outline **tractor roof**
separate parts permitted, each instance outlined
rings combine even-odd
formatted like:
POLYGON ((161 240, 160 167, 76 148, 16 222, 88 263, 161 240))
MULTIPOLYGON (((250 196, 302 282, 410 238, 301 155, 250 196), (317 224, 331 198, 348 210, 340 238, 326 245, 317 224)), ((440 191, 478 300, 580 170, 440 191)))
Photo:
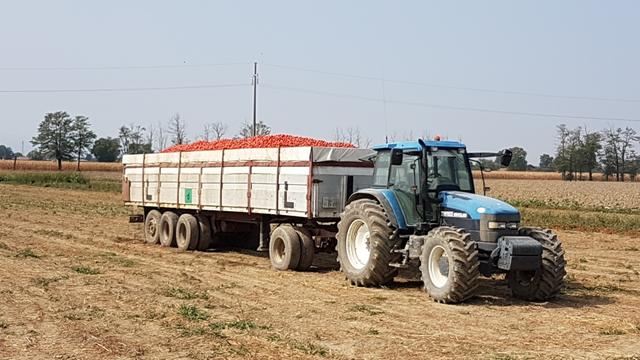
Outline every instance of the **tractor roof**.
MULTIPOLYGON (((407 141, 403 142, 399 142, 384 144, 376 145, 372 148, 375 150, 389 150, 394 148, 410 150, 421 150, 421 144, 417 141, 407 141)), ((426 140, 428 141, 424 141, 426 145, 430 147, 449 148, 465 148, 466 146, 460 142, 454 141, 450 141, 446 140, 442 141, 426 140)))

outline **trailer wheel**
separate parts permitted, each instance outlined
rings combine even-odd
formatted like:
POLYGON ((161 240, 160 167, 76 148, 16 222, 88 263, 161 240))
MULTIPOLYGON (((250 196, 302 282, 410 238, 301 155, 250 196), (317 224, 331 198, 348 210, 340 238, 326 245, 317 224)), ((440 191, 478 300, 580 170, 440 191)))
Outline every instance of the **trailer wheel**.
POLYGON ((544 301, 555 297, 559 292, 563 283, 563 279, 566 274, 565 268, 564 251, 562 248, 562 244, 555 233, 547 229, 522 227, 519 231, 519 235, 531 237, 540 242, 543 248, 542 255, 542 265, 540 269, 536 271, 512 271, 507 274, 508 282, 514 297, 529 301, 544 301))
POLYGON ((299 265, 301 250, 300 245, 301 241, 296 231, 289 225, 280 225, 271 233, 269 247, 269 256, 273 267, 278 270, 283 270, 294 269, 299 265))
POLYGON ((193 244, 193 248, 189 248, 193 250, 197 248, 197 250, 204 251, 208 249, 211 245, 212 231, 211 223, 209 217, 200 214, 196 216, 198 224, 199 230, 200 235, 197 244, 193 244))
POLYGON ((176 237, 176 241, 178 249, 183 250, 193 249, 197 247, 199 236, 199 230, 198 221, 193 215, 189 214, 184 214, 179 217, 177 224, 176 237))
POLYGON ((301 271, 306 271, 311 267, 313 260, 315 252, 315 244, 311 235, 305 228, 299 228, 295 230, 300 240, 301 250, 299 264, 295 269, 301 271))
POLYGON ((160 231, 159 238, 161 246, 168 247, 174 247, 176 244, 176 230, 178 219, 178 215, 171 211, 167 211, 162 214, 160 221, 160 231))
POLYGON ((145 238, 145 242, 151 244, 159 244, 160 228, 160 223, 161 213, 157 210, 152 210, 147 213, 145 219, 144 226, 145 238))
POLYGON ((451 227, 439 227, 430 231, 426 237, 422 252, 420 268, 425 290, 435 301, 442 303, 457 303, 471 298, 478 288, 479 266, 478 252, 475 244, 472 240, 470 234, 462 230, 451 227))
POLYGON ((372 199, 361 199, 352 202, 346 206, 338 225, 337 242, 338 261, 347 278, 353 285, 362 286, 378 286, 392 281, 398 270, 389 265, 400 257, 392 251, 398 239, 396 230, 391 224, 382 206, 372 199))

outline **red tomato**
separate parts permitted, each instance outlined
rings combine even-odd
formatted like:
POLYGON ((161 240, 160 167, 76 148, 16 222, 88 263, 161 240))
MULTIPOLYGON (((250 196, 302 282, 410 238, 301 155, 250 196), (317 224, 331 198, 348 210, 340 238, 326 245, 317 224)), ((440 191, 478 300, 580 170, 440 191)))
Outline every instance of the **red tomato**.
POLYGON ((311 146, 320 147, 354 148, 355 146, 349 143, 341 142, 330 142, 322 140, 298 136, 283 134, 277 134, 273 135, 258 136, 244 139, 223 139, 215 141, 198 141, 188 144, 175 145, 161 151, 164 152, 176 152, 180 151, 185 152, 191 151, 214 150, 230 149, 253 148, 301 147, 311 146))

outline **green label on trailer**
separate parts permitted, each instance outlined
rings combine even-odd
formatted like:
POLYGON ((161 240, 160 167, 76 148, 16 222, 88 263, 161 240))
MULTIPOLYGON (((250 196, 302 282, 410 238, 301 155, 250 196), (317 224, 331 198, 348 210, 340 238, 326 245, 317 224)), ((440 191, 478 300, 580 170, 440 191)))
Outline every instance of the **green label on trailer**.
POLYGON ((185 191, 185 203, 187 204, 191 204, 192 202, 192 189, 188 188, 186 188, 185 191))

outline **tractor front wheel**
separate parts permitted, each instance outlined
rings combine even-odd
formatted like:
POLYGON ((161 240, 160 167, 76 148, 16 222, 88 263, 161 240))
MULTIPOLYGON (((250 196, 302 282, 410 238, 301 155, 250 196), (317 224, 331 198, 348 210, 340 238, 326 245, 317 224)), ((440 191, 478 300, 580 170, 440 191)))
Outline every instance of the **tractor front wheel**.
POLYGON ((563 279, 566 274, 565 267, 564 252, 561 241, 557 237, 551 230, 538 228, 525 228, 519 229, 519 235, 524 236, 528 236, 540 242, 543 248, 541 269, 531 271, 512 271, 507 274, 508 284, 512 291, 514 297, 529 301, 544 301, 553 298, 558 294, 563 283, 563 279))
POLYGON ((425 290, 435 301, 442 303, 458 303, 473 297, 478 286, 479 268, 478 252, 475 244, 472 240, 470 234, 462 230, 451 227, 439 227, 430 231, 426 237, 422 252, 420 268, 425 290))

